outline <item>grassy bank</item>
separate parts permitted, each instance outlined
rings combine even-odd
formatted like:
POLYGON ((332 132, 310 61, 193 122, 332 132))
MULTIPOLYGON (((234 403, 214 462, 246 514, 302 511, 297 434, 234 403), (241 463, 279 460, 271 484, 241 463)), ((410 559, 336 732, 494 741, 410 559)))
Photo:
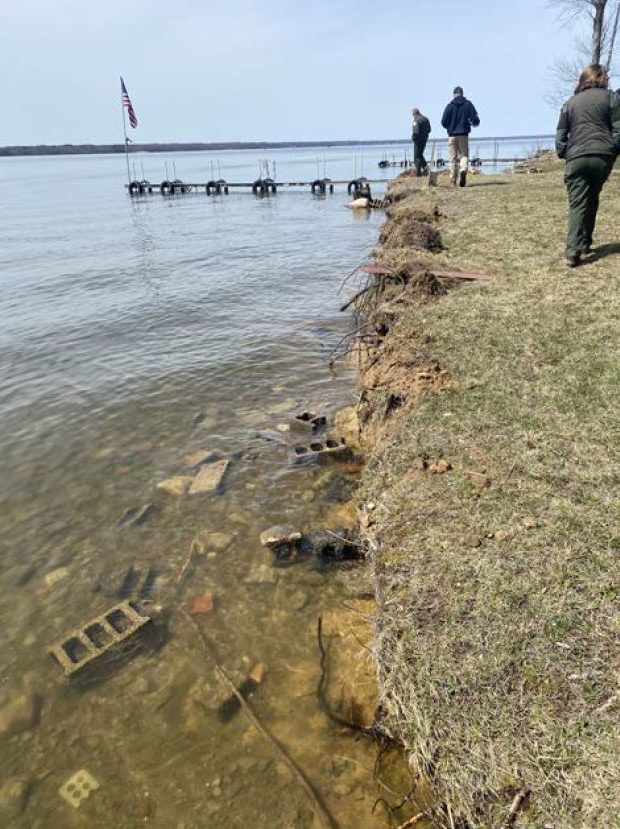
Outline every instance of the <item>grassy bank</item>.
POLYGON ((563 266, 565 195, 560 170, 537 175, 479 176, 464 190, 428 189, 409 176, 400 177, 391 191, 402 199, 392 209, 376 255, 405 275, 386 286, 373 316, 379 333, 365 354, 359 412, 371 450, 361 498, 373 505, 368 522, 376 546, 372 557, 379 598, 376 644, 382 702, 390 729, 407 744, 416 768, 443 806, 436 825, 500 828, 517 791, 532 790, 514 822, 518 826, 590 829, 620 826, 619 669, 620 523, 618 517, 618 471, 620 284, 620 172, 615 172, 603 195, 596 240, 601 244, 593 261, 571 272, 563 266), (427 271, 444 267, 484 271, 492 281, 457 285, 433 278, 427 271), (444 250, 422 250, 435 236, 427 227, 438 229, 444 250), (426 231, 411 222, 428 218, 426 231))

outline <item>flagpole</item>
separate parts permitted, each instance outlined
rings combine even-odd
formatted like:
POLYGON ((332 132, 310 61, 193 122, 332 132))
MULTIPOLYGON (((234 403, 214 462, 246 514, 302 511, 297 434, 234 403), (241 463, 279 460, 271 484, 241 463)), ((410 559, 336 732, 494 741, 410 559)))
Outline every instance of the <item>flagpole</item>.
POLYGON ((121 104, 123 119, 123 125, 124 141, 126 161, 127 172, 127 176, 128 186, 131 182, 131 178, 129 161, 128 144, 128 139, 126 123, 125 107, 124 105, 122 87, 122 77, 121 80, 121 104))

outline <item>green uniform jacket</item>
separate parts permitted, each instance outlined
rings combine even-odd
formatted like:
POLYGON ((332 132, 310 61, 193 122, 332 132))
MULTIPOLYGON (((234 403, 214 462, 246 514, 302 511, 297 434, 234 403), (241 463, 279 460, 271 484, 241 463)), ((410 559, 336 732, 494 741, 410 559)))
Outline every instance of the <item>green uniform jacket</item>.
POLYGON ((429 120, 426 116, 420 115, 417 124, 414 121, 412 131, 412 141, 421 140, 419 141, 426 142, 431 131, 431 125, 429 120))
POLYGON ((557 155, 568 161, 585 155, 616 156, 620 153, 620 98, 613 92, 605 89, 593 88, 584 90, 570 98, 562 108, 557 126, 555 143, 557 155))

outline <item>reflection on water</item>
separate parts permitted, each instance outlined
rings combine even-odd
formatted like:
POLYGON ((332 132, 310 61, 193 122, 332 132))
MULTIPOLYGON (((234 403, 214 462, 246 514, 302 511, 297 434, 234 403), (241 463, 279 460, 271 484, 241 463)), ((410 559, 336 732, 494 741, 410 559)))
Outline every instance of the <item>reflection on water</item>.
MULTIPOLYGON (((339 280, 370 253, 380 217, 354 222, 339 195, 323 200, 292 193, 261 201, 248 196, 129 203, 118 190, 122 159, 11 159, 7 172, 22 182, 12 203, 0 207, 4 235, 0 388, 1 511, 0 606, 0 776, 9 781, 0 798, 0 820, 19 827, 303 827, 315 825, 302 789, 242 714, 225 708, 229 695, 182 610, 204 610, 196 617, 228 673, 248 690, 256 713, 308 775, 343 828, 385 826, 385 811, 371 809, 379 796, 398 801, 408 786, 392 768, 373 778, 377 746, 336 727, 319 708, 315 692, 320 674, 315 624, 322 613, 333 662, 332 703, 343 706, 349 693, 336 669, 349 613, 362 620, 369 614, 367 573, 355 562, 328 567, 313 559, 275 568, 272 554, 258 543, 260 532, 272 524, 335 528, 353 519, 345 499, 355 486, 355 470, 338 464, 293 466, 287 447, 257 435, 270 429, 290 443, 289 420, 301 409, 330 415, 352 399, 353 382, 343 370, 335 380, 326 367, 328 352, 346 331, 347 322, 337 315, 339 280), (128 597, 137 600, 157 621, 146 638, 128 639, 113 661, 98 665, 85 681, 69 682, 46 649, 128 597), (176 496, 156 487, 163 479, 191 474, 185 457, 200 450, 231 460, 222 492, 176 496), (59 787, 83 768, 100 784, 76 809, 59 795, 59 787)), ((361 644, 348 673, 362 669, 368 654, 361 644)))

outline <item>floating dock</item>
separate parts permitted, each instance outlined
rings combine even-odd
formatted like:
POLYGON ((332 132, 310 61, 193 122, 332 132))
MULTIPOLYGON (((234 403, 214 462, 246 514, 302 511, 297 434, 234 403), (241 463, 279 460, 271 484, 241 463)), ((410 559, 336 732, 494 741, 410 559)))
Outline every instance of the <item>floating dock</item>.
MULTIPOLYGON (((479 167, 486 164, 509 163, 516 163, 526 161, 526 157, 513 157, 509 158, 501 157, 484 158, 476 157, 470 159, 469 163, 471 167, 479 167)), ((406 158, 401 160, 395 160, 391 161, 384 159, 378 162, 378 167, 382 169, 391 168, 413 168, 415 165, 412 160, 406 158)), ((448 162, 442 158, 438 158, 434 163, 439 168, 446 166, 448 162)))
POLYGON ((312 181, 277 181, 269 177, 257 179, 251 182, 228 182, 222 179, 205 182, 185 182, 179 179, 170 181, 166 180, 157 185, 146 180, 136 180, 124 185, 130 196, 135 197, 160 194, 166 196, 200 192, 204 192, 208 195, 228 195, 231 189, 248 190, 255 195, 267 195, 276 193, 279 189, 290 188, 309 188, 312 194, 321 195, 334 192, 335 186, 346 186, 348 194, 357 197, 361 195, 367 195, 367 191, 372 184, 386 184, 390 179, 386 178, 368 179, 364 177, 360 177, 350 180, 333 180, 329 178, 316 179, 312 181))

